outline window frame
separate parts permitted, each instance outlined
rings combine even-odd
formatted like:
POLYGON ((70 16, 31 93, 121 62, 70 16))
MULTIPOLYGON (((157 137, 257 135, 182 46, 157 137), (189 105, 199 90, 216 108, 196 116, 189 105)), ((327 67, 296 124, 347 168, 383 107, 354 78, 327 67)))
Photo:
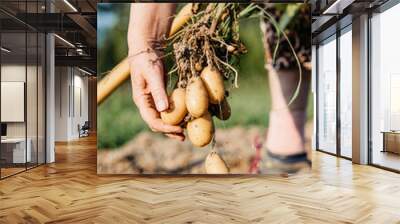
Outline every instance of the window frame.
POLYGON ((383 13, 388 10, 397 5, 400 4, 400 2, 396 0, 388 0, 383 4, 376 8, 368 11, 368 30, 367 34, 368 38, 368 70, 367 68, 368 74, 368 108, 367 112, 368 122, 368 165, 379 168, 385 170, 397 173, 400 173, 400 169, 395 169, 384 165, 378 164, 373 162, 373 144, 372 115, 373 117, 372 108, 373 104, 372 99, 373 90, 372 85, 372 75, 373 77, 372 70, 372 39, 373 41, 372 34, 372 19, 374 14, 379 14, 383 13))
POLYGON ((315 104, 316 108, 315 112, 316 132, 315 145, 316 143, 316 151, 322 152, 328 154, 349 160, 352 160, 352 158, 342 155, 341 148, 341 130, 340 107, 341 100, 340 93, 341 72, 340 63, 340 37, 348 32, 352 32, 352 28, 348 28, 353 25, 352 24, 349 19, 350 17, 347 16, 337 22, 342 24, 342 27, 338 26, 334 24, 336 31, 326 36, 322 39, 318 40, 316 44, 316 49, 315 53, 316 59, 316 69, 315 73, 316 91, 316 100, 315 104), (320 58, 318 50, 321 44, 330 41, 336 41, 336 78, 336 149, 335 153, 330 152, 321 148, 319 142, 319 120, 320 122, 319 113, 320 109, 319 94, 319 90, 318 92, 320 82, 319 65, 320 65, 319 60, 320 58), (335 38, 331 37, 335 36, 335 38))
MULTIPOLYGON (((24 169, 6 176, 3 176, 2 169, 3 169, 0 165, 0 181, 7 178, 40 166, 47 163, 47 109, 47 50, 47 32, 44 32, 33 27, 15 17, 4 9, 0 8, 2 12, 8 15, 13 19, 19 22, 23 23, 23 30, 14 31, 15 33, 19 32, 25 35, 25 89, 24 111, 25 147, 25 164, 24 169), (36 95, 36 123, 36 136, 32 136, 32 138, 36 138, 37 143, 36 148, 36 160, 34 164, 27 162, 28 132, 27 99, 27 91, 28 59, 28 33, 36 35, 36 61, 35 59, 36 67, 36 90, 34 94, 36 95), (39 98, 39 70, 38 66, 42 66, 42 70, 41 72, 43 85, 42 100, 43 117, 39 118, 39 98), (45 154, 41 155, 43 161, 39 163, 39 121, 40 119, 43 125, 43 143, 41 151, 45 154), (44 53, 41 56, 44 63, 40 64, 39 61, 39 52, 44 53), (43 49, 39 48, 39 41, 41 41, 41 46, 43 49), (42 35, 42 39, 38 37, 42 35), (30 163, 30 166, 27 164, 30 163)), ((35 0, 30 2, 36 3, 36 13, 39 13, 39 3, 48 2, 41 0, 35 0)), ((0 83, 1 81, 2 54, 0 52, 0 83)), ((1 44, 1 38, 3 33, 11 33, 7 31, 0 30, 0 46, 1 44)), ((25 17, 27 14, 27 0, 21 2, 25 3, 25 17)), ((1 143, 0 145, 0 158, 1 154, 1 143)), ((48 8, 47 6, 45 10, 47 12, 48 8)), ((1 104, 0 109, 1 111, 1 104)))

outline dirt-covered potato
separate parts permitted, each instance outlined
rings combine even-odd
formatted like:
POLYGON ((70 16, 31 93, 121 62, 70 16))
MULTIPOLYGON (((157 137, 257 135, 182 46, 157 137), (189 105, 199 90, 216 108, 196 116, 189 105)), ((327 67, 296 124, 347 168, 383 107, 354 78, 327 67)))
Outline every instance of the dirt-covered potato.
POLYGON ((190 79, 188 84, 186 88, 186 106, 189 113, 194 117, 200 117, 206 113, 208 108, 209 101, 208 98, 208 94, 203 82, 200 77, 195 77, 191 79, 190 79))
POLYGON ((208 155, 205 161, 205 169, 207 174, 229 174, 229 169, 226 164, 224 160, 214 151, 211 151, 208 155))
POLYGON ((214 132, 214 127, 211 115, 207 111, 204 115, 188 122, 187 127, 187 133, 189 138, 193 145, 198 147, 202 147, 210 143, 212 139, 214 132))
POLYGON ((224 98, 225 89, 224 86, 223 79, 219 71, 215 68, 211 66, 206 66, 201 73, 201 77, 206 88, 208 93, 210 102, 214 104, 220 103, 224 98))
POLYGON ((177 125, 183 120, 187 113, 187 110, 185 102, 185 98, 186 92, 185 94, 185 89, 181 88, 178 88, 174 90, 173 91, 169 97, 169 106, 168 110, 161 112, 161 119, 162 119, 164 123, 172 125, 177 125))

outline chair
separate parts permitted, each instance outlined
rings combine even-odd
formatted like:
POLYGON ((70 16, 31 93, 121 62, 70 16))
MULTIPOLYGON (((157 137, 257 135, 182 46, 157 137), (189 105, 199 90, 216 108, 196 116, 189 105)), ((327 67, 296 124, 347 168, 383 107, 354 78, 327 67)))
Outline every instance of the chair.
POLYGON ((79 138, 83 137, 87 137, 89 134, 90 125, 89 121, 85 121, 85 123, 80 127, 79 123, 78 126, 79 138))

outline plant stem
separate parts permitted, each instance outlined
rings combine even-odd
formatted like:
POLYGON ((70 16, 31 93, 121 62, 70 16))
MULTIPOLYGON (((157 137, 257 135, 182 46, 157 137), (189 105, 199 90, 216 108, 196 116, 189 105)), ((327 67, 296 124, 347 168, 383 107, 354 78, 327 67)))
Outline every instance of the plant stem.
POLYGON ((214 33, 218 24, 220 18, 225 8, 226 3, 219 3, 221 4, 217 4, 216 13, 216 14, 213 20, 209 31, 210 31, 210 34, 214 33))
POLYGON ((266 10, 259 6, 256 7, 263 12, 263 14, 267 16, 271 23, 273 23, 276 28, 278 29, 278 31, 282 33, 290 48, 296 61, 298 67, 299 73, 299 81, 297 85, 296 89, 288 104, 289 105, 291 105, 298 95, 299 94, 302 81, 302 71, 301 64, 298 58, 295 50, 289 39, 286 34, 286 33, 281 30, 278 24, 271 14, 266 11, 266 10))

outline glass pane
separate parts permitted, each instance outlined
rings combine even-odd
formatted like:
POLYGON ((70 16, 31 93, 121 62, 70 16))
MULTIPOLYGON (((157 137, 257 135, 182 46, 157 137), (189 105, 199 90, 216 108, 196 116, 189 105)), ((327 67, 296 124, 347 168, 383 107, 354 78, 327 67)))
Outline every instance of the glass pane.
POLYGON ((371 115, 372 125, 371 129, 372 137, 372 163, 393 169, 400 170, 400 105, 399 101, 400 91, 400 64, 398 58, 398 52, 400 52, 400 45, 397 43, 400 38, 400 32, 392 27, 398 27, 397 23, 400 19, 400 5, 397 5, 382 13, 374 15, 371 20, 372 36, 372 52, 371 56, 372 62, 372 75, 371 86, 372 90, 371 109, 371 115))
POLYGON ((38 57, 39 61, 38 66, 38 145, 38 164, 42 164, 45 163, 45 56, 46 58, 45 49, 45 35, 40 33, 38 36, 39 40, 38 51, 38 57))
POLYGON ((318 103, 319 107, 318 112, 318 149, 332 153, 336 153, 336 40, 335 36, 329 39, 326 43, 319 46, 318 51, 318 103))
POLYGON ((30 32, 26 34, 28 39, 27 44, 28 52, 27 59, 28 59, 27 66, 27 83, 26 81, 27 89, 26 101, 27 105, 26 109, 27 111, 27 133, 28 151, 30 147, 30 157, 31 157, 28 161, 28 168, 33 167, 37 165, 37 156, 38 158, 37 149, 37 134, 38 130, 37 117, 38 113, 37 109, 37 89, 38 91, 37 84, 38 84, 37 79, 38 69, 37 65, 38 61, 38 51, 37 47, 38 43, 38 37, 36 32, 30 32))
MULTIPOLYGON (((27 108, 26 106, 27 114, 27 143, 29 144, 27 149, 31 151, 31 157, 28 161, 27 166, 29 168, 37 166, 38 154, 38 141, 37 137, 38 127, 38 106, 37 108, 38 100, 38 37, 38 33, 32 29, 28 29, 27 33, 27 88, 26 100, 27 108)), ((36 14, 38 11, 38 6, 37 1, 27 2, 27 7, 26 11, 28 14, 36 14)), ((32 20, 36 20, 39 18, 36 16, 29 18, 32 20)), ((38 21, 30 21, 36 23, 38 21)))
POLYGON ((1 113, 2 133, 1 146, 2 168, 2 177, 8 176, 24 170, 26 165, 26 160, 30 161, 31 155, 31 151, 26 149, 27 145, 26 138, 25 101, 26 81, 26 32, 3 32, 1 35, 1 44, 2 48, 1 53, 1 113))
POLYGON ((350 26, 350 30, 341 35, 340 40, 340 99, 340 121, 341 133, 340 139, 341 147, 340 145, 341 155, 350 158, 352 157, 352 32, 350 26))

